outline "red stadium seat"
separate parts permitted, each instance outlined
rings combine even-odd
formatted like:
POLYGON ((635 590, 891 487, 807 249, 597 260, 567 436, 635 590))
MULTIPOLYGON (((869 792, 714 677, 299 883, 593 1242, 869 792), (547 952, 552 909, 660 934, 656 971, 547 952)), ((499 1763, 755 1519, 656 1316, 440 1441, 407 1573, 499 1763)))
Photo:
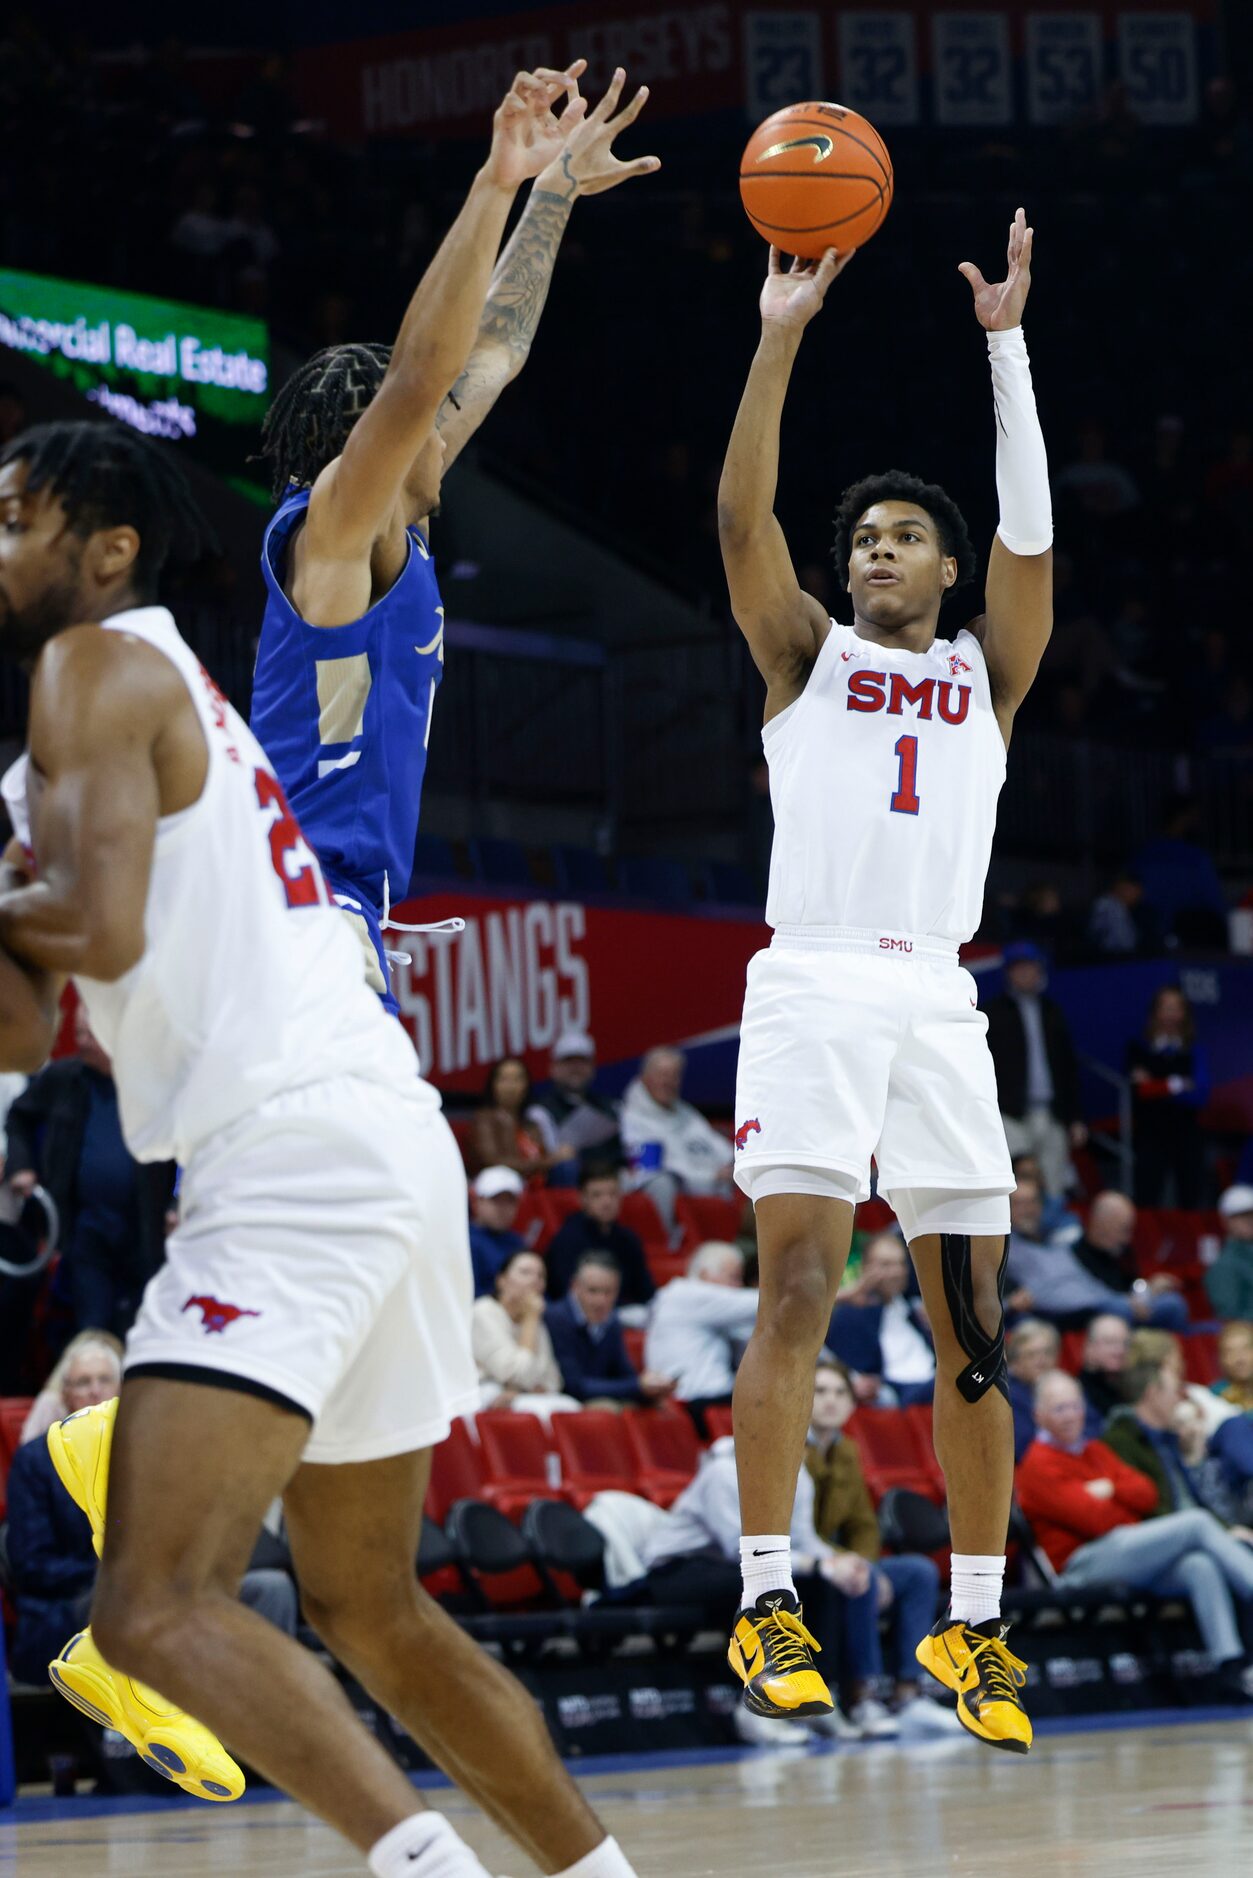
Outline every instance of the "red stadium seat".
POLYGON ((1062 1334, 1059 1362, 1061 1368, 1072 1375, 1077 1375, 1081 1367, 1086 1339, 1086 1332, 1082 1330, 1071 1330, 1062 1334))
POLYGON ((644 1191, 633 1191, 624 1194, 620 1216, 620 1223, 636 1233, 648 1249, 654 1245, 668 1249, 669 1235, 652 1199, 644 1191))
POLYGON ((727 1405, 713 1405, 705 1409, 704 1418, 711 1440, 733 1435, 733 1412, 731 1406, 727 1405))
POLYGON ((430 1482, 428 1487, 425 1510, 437 1525, 444 1526, 451 1505, 461 1498, 482 1498, 485 1470, 481 1450, 468 1423, 462 1418, 454 1422, 448 1438, 433 1450, 430 1482))
POLYGON ((694 1426, 686 1411, 678 1408, 628 1409, 623 1417, 641 1485, 649 1498, 664 1506, 669 1506, 690 1482, 699 1465, 701 1450, 694 1426))
POLYGON ((688 1254, 705 1242, 711 1240, 735 1242, 739 1234, 742 1215, 741 1204, 737 1199, 712 1196, 678 1195, 675 1207, 676 1222, 684 1229, 683 1248, 688 1254))
POLYGON ((911 1404, 902 1411, 911 1427, 919 1464, 931 1479, 942 1496, 946 1494, 946 1484, 934 1447, 933 1422, 933 1408, 930 1402, 911 1404))
POLYGON ((562 1465, 564 1495, 581 1511, 598 1492, 612 1490, 640 1493, 647 1498, 653 1497, 642 1486, 623 1418, 612 1411, 586 1410, 576 1414, 561 1414, 553 1417, 553 1432, 562 1465))
POLYGON ((686 1253, 671 1252, 661 1244, 645 1244, 645 1257, 649 1272, 656 1286, 660 1288, 675 1278, 685 1276, 688 1262, 686 1253))
POLYGON ((0 1398, 0 1518, 4 1518, 7 1502, 7 1481, 10 1465, 20 1443, 21 1430, 33 1406, 33 1399, 26 1397, 0 1398))
POLYGON ((902 1410, 859 1407, 845 1426, 857 1445, 868 1487, 876 1504, 890 1487, 904 1487, 940 1504, 944 1497, 942 1477, 922 1448, 915 1422, 902 1410))
POLYGON ((553 1484, 550 1467, 551 1441, 543 1422, 532 1414, 503 1411, 480 1414, 476 1421, 487 1475, 479 1496, 515 1521, 534 1498, 562 1498, 559 1488, 553 1484))
POLYGON ((1182 1340, 1184 1346, 1187 1378, 1191 1382, 1208 1387, 1219 1378, 1218 1345, 1217 1333, 1201 1331, 1185 1335, 1182 1340))
POLYGON ((472 1163, 472 1140, 474 1129, 474 1118, 469 1115, 447 1117, 467 1171, 472 1163))
POLYGON ((624 1342, 629 1359, 638 1372, 645 1367, 646 1331, 642 1328, 623 1326, 624 1342))
POLYGON ((542 1255, 563 1222, 566 1213, 559 1207, 553 1190, 529 1189, 521 1196, 515 1221, 515 1230, 521 1234, 531 1249, 542 1255))
POLYGON ((891 1229, 896 1225, 896 1217, 885 1201, 877 1198, 864 1201, 856 1208, 855 1219, 855 1230, 862 1233, 875 1233, 891 1229))

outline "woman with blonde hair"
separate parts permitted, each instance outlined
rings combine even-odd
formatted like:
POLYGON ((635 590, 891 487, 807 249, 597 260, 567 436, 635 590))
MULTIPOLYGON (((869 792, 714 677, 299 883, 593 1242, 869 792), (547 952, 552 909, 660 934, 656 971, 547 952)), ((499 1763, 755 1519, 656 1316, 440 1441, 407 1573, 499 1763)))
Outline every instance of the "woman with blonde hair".
POLYGON ((34 1402, 22 1429, 21 1444, 45 1435, 53 1423, 83 1408, 110 1400, 120 1389, 123 1344, 112 1332, 88 1328, 80 1332, 69 1342, 34 1402))

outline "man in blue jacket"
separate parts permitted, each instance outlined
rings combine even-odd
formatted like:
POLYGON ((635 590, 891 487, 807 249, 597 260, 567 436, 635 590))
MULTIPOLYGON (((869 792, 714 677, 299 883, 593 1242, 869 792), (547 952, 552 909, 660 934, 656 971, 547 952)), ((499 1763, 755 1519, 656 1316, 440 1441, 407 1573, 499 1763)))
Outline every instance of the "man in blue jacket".
POLYGON ((853 1372, 855 1393, 860 1403, 899 1402, 902 1406, 932 1399, 935 1377, 934 1349, 919 1305, 905 1296, 910 1280, 910 1268, 904 1244, 893 1232, 882 1233, 869 1240, 863 1249, 860 1282, 836 1304, 826 1345, 853 1372))
POLYGON ((593 1251, 581 1257, 566 1299, 547 1308, 546 1322, 566 1392, 582 1402, 600 1407, 621 1407, 664 1400, 674 1390, 674 1380, 647 1370, 638 1373, 630 1359, 616 1308, 622 1278, 613 1256, 593 1251))

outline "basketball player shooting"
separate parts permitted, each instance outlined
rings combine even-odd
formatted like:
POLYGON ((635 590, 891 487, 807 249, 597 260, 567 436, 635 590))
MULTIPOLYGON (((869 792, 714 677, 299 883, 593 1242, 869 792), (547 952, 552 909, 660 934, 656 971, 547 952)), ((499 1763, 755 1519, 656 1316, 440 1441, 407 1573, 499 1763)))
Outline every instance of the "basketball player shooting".
POLYGON ((800 588, 774 506, 782 409, 801 338, 851 254, 784 269, 774 249, 761 299, 762 332, 728 447, 719 493, 719 533, 734 613, 767 686, 763 738, 776 823, 766 912, 774 937, 749 965, 737 1083, 738 1183, 754 1202, 760 1257, 760 1312, 735 1385, 734 1416, 742 1524, 743 1599, 728 1655, 755 1712, 785 1718, 826 1713, 832 1706, 795 1593, 787 1532, 812 1400, 814 1370, 848 1254, 856 1201, 867 1197, 870 1158, 908 1241, 936 1344, 935 1445, 947 1482, 953 1550, 951 1612, 919 1646, 918 1661, 958 1696, 959 1718, 981 1741, 1025 1754, 1032 1732, 1020 1698, 1025 1668, 1007 1649, 999 1612, 1013 1472, 1012 1424, 1004 1375, 1002 1303, 1012 1177, 975 982, 957 958, 978 923, 1013 717, 1031 685, 1051 631, 1051 501, 1021 317, 1029 293, 1032 235, 1020 208, 1009 233, 1007 277, 993 284, 962 263, 991 360, 1000 520, 987 567, 984 611, 950 641, 936 638, 944 596, 974 576, 975 558, 961 513, 942 488, 892 470, 846 489, 836 515, 835 562, 855 615, 847 628, 800 588))
POLYGON ((602 99, 590 112, 577 87, 586 63, 519 74, 497 116, 491 156, 439 253, 417 288, 393 347, 350 343, 320 352, 290 378, 268 412, 262 436, 278 508, 266 532, 261 563, 268 596, 255 671, 251 720, 340 904, 359 932, 372 988, 396 1011, 384 941, 393 899, 403 899, 412 869, 432 714, 444 667, 444 617, 428 537, 444 474, 526 361, 545 304, 556 257, 575 202, 660 167, 656 157, 619 160, 613 142, 636 120, 649 95, 644 87, 618 112, 626 75, 619 67, 602 99), (517 190, 531 177, 536 179, 518 226, 492 272, 507 216, 517 190))
POLYGON ((108 420, 28 430, 0 454, 0 647, 32 672, 28 749, 3 779, 14 834, 0 887, 0 1065, 34 1069, 52 1046, 62 977, 71 975, 113 1064, 127 1146, 138 1160, 177 1159, 184 1171, 181 1217, 129 1337, 120 1401, 55 1424, 48 1441, 60 1477, 89 1518, 101 1559, 89 1630, 71 1639, 49 1672, 84 1712, 121 1732, 156 1769, 202 1799, 234 1799, 242 1774, 218 1738, 360 1847, 377 1878, 488 1878, 445 1818, 427 1810, 319 1659, 239 1604, 236 1593, 267 1507, 281 1492, 304 1612, 335 1656, 541 1867, 566 1878, 631 1878, 631 1868, 563 1770, 532 1698, 425 1594, 414 1575, 431 1448, 478 1399, 466 1332, 471 1294, 463 1170, 436 1093, 417 1076, 410 1042, 365 983, 359 951, 260 745, 200 666, 156 596, 165 565, 195 558, 205 536, 182 475, 159 448, 108 420))

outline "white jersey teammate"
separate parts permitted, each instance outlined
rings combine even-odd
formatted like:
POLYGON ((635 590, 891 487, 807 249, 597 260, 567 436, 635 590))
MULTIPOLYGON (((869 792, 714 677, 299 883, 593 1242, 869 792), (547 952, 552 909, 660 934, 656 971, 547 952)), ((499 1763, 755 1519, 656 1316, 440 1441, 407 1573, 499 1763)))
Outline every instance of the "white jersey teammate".
POLYGON ((70 1640, 49 1671, 70 1700, 128 1737, 150 1764, 199 1797, 229 1801, 243 1789, 239 1769, 211 1732, 357 1845, 379 1878, 488 1878, 447 1820, 427 1810, 319 1660, 238 1603, 236 1593, 269 1503, 281 1492, 304 1611, 333 1653, 545 1870, 574 1878, 632 1878, 631 1868, 563 1770, 532 1698, 423 1593, 414 1573, 431 1448, 478 1398, 468 1335, 471 1286, 464 1177, 455 1143, 403 1031, 366 986, 360 953, 256 739, 201 668, 154 594, 163 565, 203 537, 182 476, 155 446, 110 422, 45 425, 22 434, 0 454, 0 646, 32 671, 29 750, 4 780, 15 835, 0 893, 0 1066, 35 1069, 52 1043, 61 975, 72 974, 113 1064, 124 1134, 135 1156, 183 1163, 182 1216, 129 1337, 120 1402, 82 1411, 49 1432, 52 1459, 104 1544, 89 1630, 70 1640))
POLYGON ((761 300, 762 332, 730 442, 719 492, 719 530, 734 612, 767 686, 764 737, 776 826, 766 913, 774 939, 749 965, 737 1085, 737 1181, 754 1202, 762 1278, 758 1324, 737 1378, 734 1407, 742 1524, 743 1599, 729 1651, 749 1708, 770 1716, 820 1716, 831 1708, 793 1583, 787 1532, 812 1400, 813 1375, 849 1250, 855 1202, 867 1196, 870 1159, 908 1240, 936 1343, 935 1444, 947 1480, 953 1547, 952 1612, 918 1647, 919 1662, 955 1692, 963 1724, 986 1743, 1025 1754, 1032 1735, 1019 1695, 1025 1671, 1005 1646, 999 1606, 1012 1484, 1012 1426, 1004 1379, 1002 1289, 1012 1176, 975 981, 958 963, 958 947, 978 926, 1012 719, 1034 677, 1051 629, 1051 510, 1046 461, 1021 326, 1033 238, 1020 209, 1010 230, 1006 280, 993 284, 963 263, 989 350, 995 402, 999 526, 989 559, 984 613, 950 641, 936 638, 942 599, 976 570, 961 512, 941 488, 894 471, 847 489, 837 514, 835 560, 855 609, 852 627, 837 625, 799 585, 774 509, 781 411, 801 335, 851 255, 782 270, 774 250, 761 300))

